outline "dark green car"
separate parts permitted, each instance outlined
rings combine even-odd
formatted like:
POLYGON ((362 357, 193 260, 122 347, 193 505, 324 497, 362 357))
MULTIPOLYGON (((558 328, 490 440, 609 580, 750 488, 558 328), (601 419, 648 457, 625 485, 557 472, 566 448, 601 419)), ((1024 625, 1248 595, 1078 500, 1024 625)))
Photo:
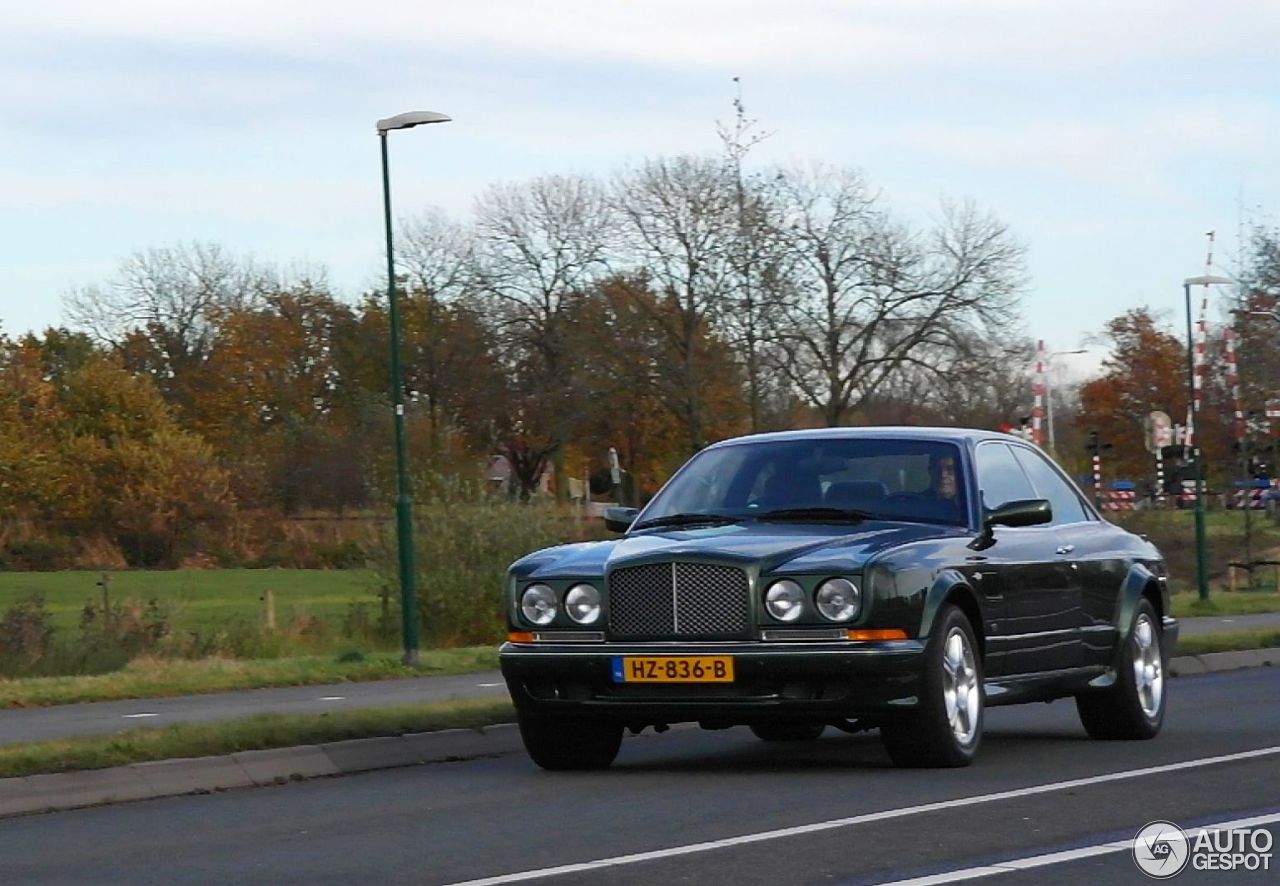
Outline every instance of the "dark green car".
POLYGON ((526 748, 535 762, 547 769, 599 768, 614 761, 624 731, 691 721, 711 730, 744 724, 766 741, 813 739, 829 725, 848 731, 878 728, 892 761, 905 766, 962 766, 971 762, 981 742, 985 706, 1074 696, 1084 726, 1094 738, 1151 738, 1161 728, 1166 702, 1165 660, 1176 640, 1163 560, 1151 543, 1103 520, 1060 469, 1037 448, 1007 435, 954 429, 879 428, 801 431, 737 438, 711 446, 686 462, 642 512, 613 508, 607 520, 621 539, 553 547, 530 554, 510 566, 505 589, 509 637, 499 654, 526 748))

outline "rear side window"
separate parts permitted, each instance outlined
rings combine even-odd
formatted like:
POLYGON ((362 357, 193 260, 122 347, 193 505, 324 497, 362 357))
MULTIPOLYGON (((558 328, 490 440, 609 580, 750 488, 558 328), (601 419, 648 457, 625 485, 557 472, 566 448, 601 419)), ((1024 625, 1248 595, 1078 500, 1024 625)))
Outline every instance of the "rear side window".
POLYGON ((1049 500, 1052 510, 1052 525, 1059 525, 1085 521, 1089 518, 1077 494, 1041 454, 1021 446, 1013 447, 1017 459, 1027 473, 1040 497, 1049 500))
POLYGON ((985 443, 977 446, 976 459, 977 475, 984 510, 990 511, 1008 502, 1038 498, 1035 491, 1007 445, 1000 443, 985 443))

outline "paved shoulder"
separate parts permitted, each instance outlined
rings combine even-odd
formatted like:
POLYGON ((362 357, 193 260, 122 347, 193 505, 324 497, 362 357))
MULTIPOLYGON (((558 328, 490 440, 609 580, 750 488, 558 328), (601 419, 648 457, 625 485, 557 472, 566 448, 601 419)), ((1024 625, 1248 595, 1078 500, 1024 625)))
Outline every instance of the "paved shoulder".
POLYGON ((156 726, 187 722, 209 722, 238 719, 264 713, 289 714, 313 714, 336 710, 380 707, 463 698, 504 697, 507 691, 497 671, 472 674, 252 690, 201 695, 113 701, 0 711, 0 743, 30 742, 79 735, 110 734, 143 725, 156 726))

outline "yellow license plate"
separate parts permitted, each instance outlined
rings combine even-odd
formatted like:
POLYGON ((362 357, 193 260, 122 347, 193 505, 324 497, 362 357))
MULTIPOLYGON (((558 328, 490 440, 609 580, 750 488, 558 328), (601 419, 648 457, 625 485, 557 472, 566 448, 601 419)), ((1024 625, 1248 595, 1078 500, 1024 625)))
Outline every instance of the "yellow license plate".
POLYGON ((612 659, 613 682, 680 683, 728 683, 734 680, 733 660, 731 656, 664 656, 656 657, 616 656, 612 659))

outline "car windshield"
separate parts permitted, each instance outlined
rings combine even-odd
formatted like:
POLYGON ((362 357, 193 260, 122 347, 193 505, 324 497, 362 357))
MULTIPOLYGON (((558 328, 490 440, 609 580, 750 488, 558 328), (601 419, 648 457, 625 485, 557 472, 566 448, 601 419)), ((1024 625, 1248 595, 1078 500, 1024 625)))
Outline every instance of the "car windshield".
POLYGON ((851 519, 882 519, 957 525, 967 524, 967 509, 958 447, 946 442, 905 439, 813 438, 748 442, 710 449, 694 457, 663 489, 644 512, 642 524, 671 525, 667 519, 687 514, 712 514, 728 518, 792 519, 819 522, 847 522, 851 519))

